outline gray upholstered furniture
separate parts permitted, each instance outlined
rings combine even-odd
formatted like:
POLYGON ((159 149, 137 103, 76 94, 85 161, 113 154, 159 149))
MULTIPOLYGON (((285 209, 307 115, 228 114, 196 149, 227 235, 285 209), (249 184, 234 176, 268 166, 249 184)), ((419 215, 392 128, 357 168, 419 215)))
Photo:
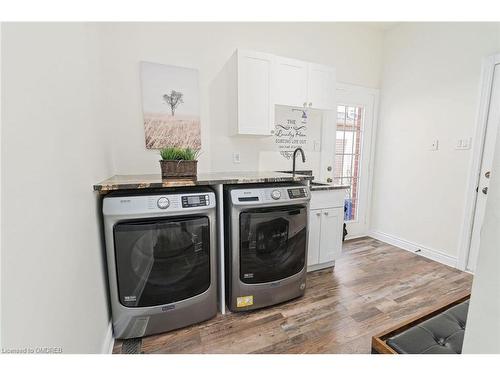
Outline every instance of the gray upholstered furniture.
POLYGON ((372 353, 411 354, 460 354, 462 350, 463 341, 469 303, 469 299, 470 295, 466 295, 453 302, 445 304, 436 310, 425 314, 397 326, 379 335, 373 337, 372 342, 372 353))

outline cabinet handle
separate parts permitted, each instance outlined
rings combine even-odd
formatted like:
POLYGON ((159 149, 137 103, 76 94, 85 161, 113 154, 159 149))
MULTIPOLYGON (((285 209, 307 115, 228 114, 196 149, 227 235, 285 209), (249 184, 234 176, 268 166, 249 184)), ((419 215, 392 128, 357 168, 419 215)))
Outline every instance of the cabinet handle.
POLYGON ((312 107, 312 102, 309 102, 309 107, 312 107))
POLYGON ((304 108, 308 107, 307 106, 307 102, 304 102, 303 105, 304 108))
POLYGON ((327 216, 328 216, 328 212, 324 212, 324 215, 327 216))
POLYGON ((318 212, 316 214, 317 216, 321 216, 319 215, 322 213, 318 212))

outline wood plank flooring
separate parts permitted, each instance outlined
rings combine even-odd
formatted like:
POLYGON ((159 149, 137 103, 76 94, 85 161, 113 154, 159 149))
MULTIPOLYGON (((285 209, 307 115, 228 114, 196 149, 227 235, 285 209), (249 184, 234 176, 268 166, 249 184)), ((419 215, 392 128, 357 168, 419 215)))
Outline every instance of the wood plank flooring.
MULTIPOLYGON (((334 268, 308 273, 306 293, 302 298, 254 312, 219 315, 208 321, 171 332, 143 338, 139 349, 141 353, 370 353, 372 336, 411 317, 424 312, 452 298, 457 298, 471 288, 472 275, 452 268, 368 237, 344 242, 343 254, 334 268)), ((116 341, 113 353, 126 352, 126 347, 120 339, 116 341)))

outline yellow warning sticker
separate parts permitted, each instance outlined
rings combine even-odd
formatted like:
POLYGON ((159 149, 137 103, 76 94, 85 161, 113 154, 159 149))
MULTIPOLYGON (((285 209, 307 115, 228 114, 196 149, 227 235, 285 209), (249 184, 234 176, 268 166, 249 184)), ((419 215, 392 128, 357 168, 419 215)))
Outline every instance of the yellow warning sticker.
POLYGON ((245 296, 237 297, 237 307, 245 307, 253 305, 253 295, 249 295, 251 296, 245 296))

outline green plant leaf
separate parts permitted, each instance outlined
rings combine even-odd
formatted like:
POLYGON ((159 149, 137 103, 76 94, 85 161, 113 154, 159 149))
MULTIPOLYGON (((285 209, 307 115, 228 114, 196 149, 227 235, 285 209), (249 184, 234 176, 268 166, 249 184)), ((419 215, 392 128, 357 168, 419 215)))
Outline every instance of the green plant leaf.
POLYGON ((199 150, 188 148, 170 147, 166 147, 160 150, 160 155, 163 160, 197 160, 199 154, 199 150))

